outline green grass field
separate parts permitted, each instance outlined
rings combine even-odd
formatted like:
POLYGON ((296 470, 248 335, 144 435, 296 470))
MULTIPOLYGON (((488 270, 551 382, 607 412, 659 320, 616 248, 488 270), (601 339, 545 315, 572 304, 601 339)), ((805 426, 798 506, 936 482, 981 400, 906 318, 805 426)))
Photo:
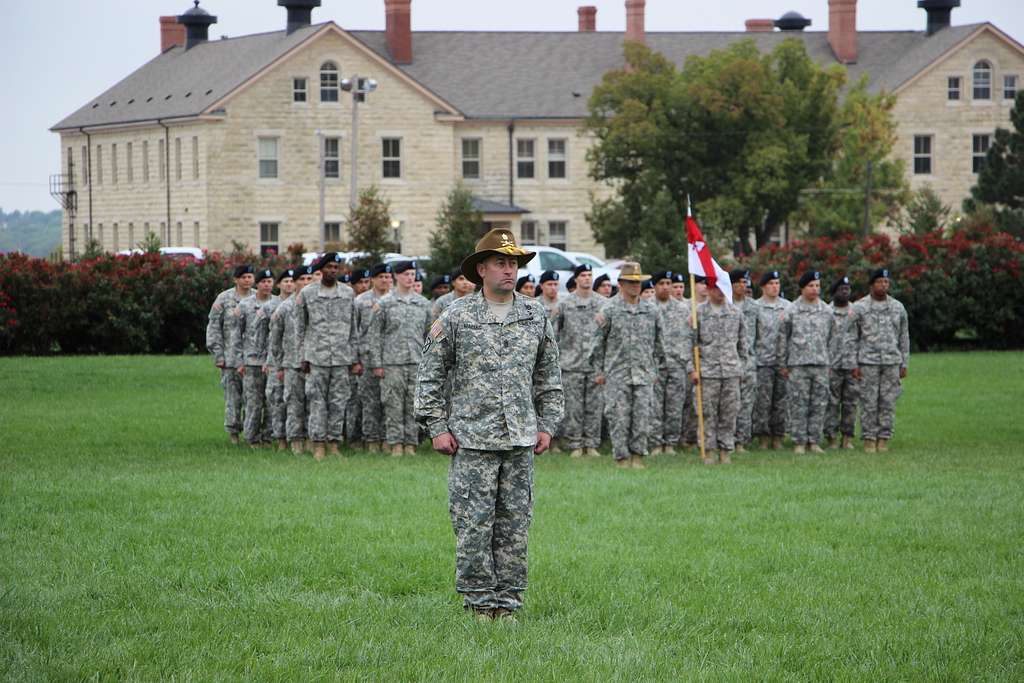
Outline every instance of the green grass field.
POLYGON ((538 459, 528 601, 519 624, 479 624, 463 613, 453 590, 453 538, 447 515, 445 458, 437 455, 398 459, 358 454, 316 465, 311 458, 230 447, 223 431, 218 379, 207 358, 0 358, 0 669, 5 680, 694 680, 1022 680, 1024 669, 1024 354, 917 355, 898 410, 897 434, 889 454, 831 453, 823 457, 761 452, 739 457, 731 468, 698 466, 696 456, 655 458, 647 471, 614 471, 610 459, 571 461, 563 454, 538 459))

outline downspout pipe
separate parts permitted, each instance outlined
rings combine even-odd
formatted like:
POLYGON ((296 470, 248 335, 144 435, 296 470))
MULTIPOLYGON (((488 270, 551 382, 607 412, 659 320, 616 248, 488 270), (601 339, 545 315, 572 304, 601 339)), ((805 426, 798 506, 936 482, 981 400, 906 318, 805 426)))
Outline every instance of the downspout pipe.
POLYGON ((508 145, 509 191, 509 206, 515 206, 514 195, 514 140, 515 126, 514 121, 510 120, 507 128, 508 132, 508 145))
POLYGON ((88 179, 88 204, 89 226, 89 233, 87 237, 87 241, 91 240, 93 227, 93 172, 91 164, 91 153, 92 149, 91 140, 91 134, 83 128, 79 128, 79 132, 85 135, 87 139, 87 158, 83 160, 86 165, 86 175, 88 179))
MULTIPOLYGON (((158 119, 157 122, 165 131, 165 157, 164 161, 165 169, 166 193, 166 233, 168 237, 168 242, 170 242, 169 237, 172 231, 171 222, 171 186, 170 163, 170 156, 171 152, 169 142, 169 127, 164 123, 162 119, 158 119)), ((167 244, 163 246, 171 246, 167 244)))

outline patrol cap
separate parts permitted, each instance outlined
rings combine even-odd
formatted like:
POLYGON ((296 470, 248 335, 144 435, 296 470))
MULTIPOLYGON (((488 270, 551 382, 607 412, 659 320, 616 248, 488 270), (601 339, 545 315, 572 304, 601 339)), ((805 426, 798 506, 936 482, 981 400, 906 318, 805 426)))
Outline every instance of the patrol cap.
POLYGON ((450 285, 452 280, 451 276, 449 274, 445 274, 435 278, 430 285, 430 289, 432 290, 440 286, 450 285))
POLYGON ((528 283, 536 284, 536 280, 532 274, 528 274, 524 276, 519 278, 516 283, 515 290, 516 292, 520 292, 523 286, 528 283))
POLYGON ((737 268, 730 271, 729 275, 731 283, 736 283, 744 281, 749 278, 749 272, 747 269, 737 268))
POLYGON ((802 289, 814 281, 820 281, 821 277, 821 272, 814 270, 809 270, 802 275, 799 281, 799 287, 802 289))
POLYGON ((760 286, 764 286, 772 280, 781 280, 781 277, 779 271, 774 270, 768 271, 763 274, 760 281, 760 286))
POLYGON ((259 271, 255 275, 255 281, 259 282, 266 279, 274 280, 274 276, 273 272, 269 269, 264 269, 259 271))
POLYGON ((233 277, 237 279, 247 274, 253 274, 254 272, 253 267, 248 264, 243 264, 236 266, 233 272, 233 277))
POLYGON ((876 280, 880 278, 884 278, 888 279, 891 278, 889 269, 885 268, 881 268, 871 272, 868 283, 870 286, 876 280))
POLYGON ((416 269, 416 262, 413 260, 406 260, 404 261, 400 261, 390 264, 394 274, 400 274, 412 269, 416 269))
POLYGON ((394 273, 392 266, 383 262, 372 267, 371 271, 371 277, 376 277, 376 276, 388 273, 394 273))
POLYGON ((341 255, 336 252, 326 252, 320 259, 316 267, 318 270, 323 268, 327 263, 341 263, 343 259, 341 255))
POLYGON ((574 275, 568 278, 566 282, 566 287, 567 291, 572 292, 576 289, 576 276, 574 275))
POLYGON ((546 282, 551 281, 560 281, 559 273, 553 270, 547 270, 542 273, 538 282, 542 285, 546 282))
POLYGON ((573 272, 575 276, 585 272, 592 272, 592 265, 584 263, 576 266, 573 272))
POLYGON ((849 285, 851 284, 848 276, 844 275, 836 280, 832 285, 830 291, 833 296, 841 285, 849 285))
POLYGON ((277 277, 277 282, 280 283, 283 279, 288 278, 296 279, 298 272, 293 268, 289 268, 282 271, 277 277))
POLYGON ((651 279, 656 283, 663 279, 667 279, 672 281, 675 274, 674 271, 668 270, 654 272, 651 279))
POLYGON ((594 280, 593 284, 593 288, 596 289, 598 288, 606 282, 608 282, 611 280, 607 274, 602 274, 594 280))

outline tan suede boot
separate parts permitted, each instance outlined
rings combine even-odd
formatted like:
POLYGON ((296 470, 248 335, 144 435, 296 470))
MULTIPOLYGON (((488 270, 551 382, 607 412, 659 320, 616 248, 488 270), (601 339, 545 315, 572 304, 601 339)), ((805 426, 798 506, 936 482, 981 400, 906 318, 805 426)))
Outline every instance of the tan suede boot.
POLYGON ((630 458, 624 458, 622 459, 615 459, 615 466, 621 469, 626 469, 630 468, 630 458))
POLYGON ((584 454, 588 457, 600 457, 600 454, 597 448, 584 448, 584 454))
POLYGON ((643 461, 644 460, 643 456, 639 455, 632 455, 630 459, 630 467, 633 469, 646 469, 646 466, 643 461))
POLYGON ((650 455, 653 456, 662 454, 664 452, 662 446, 658 445, 659 446, 655 446, 650 449, 650 455))
POLYGON ((303 441, 292 441, 290 445, 291 452, 296 455, 301 455, 303 452, 303 441))
POLYGON ((349 447, 353 450, 357 451, 361 451, 365 450, 365 443, 360 440, 350 442, 349 447))
POLYGON ((838 438, 833 436, 828 438, 827 448, 830 450, 836 450, 838 447, 838 438))
POLYGON ((313 442, 313 455, 314 459, 318 462, 322 462, 325 458, 325 446, 323 442, 313 442))
POLYGON ((853 438, 849 436, 843 436, 842 441, 842 449, 847 450, 853 450, 855 447, 853 442, 853 438))
POLYGON ((725 465, 732 464, 730 453, 728 450, 721 449, 719 452, 719 459, 720 463, 725 465))
POLYGON ((744 444, 736 444, 735 448, 735 452, 740 453, 748 453, 748 449, 746 448, 744 444))
POLYGON ((709 455, 710 456, 704 457, 702 461, 704 465, 708 465, 709 466, 717 464, 714 458, 709 455))
POLYGON ((381 452, 381 446, 379 442, 367 442, 367 451, 371 453, 377 453, 381 452))
POLYGON ((288 445, 286 439, 279 439, 277 442, 277 450, 282 453, 288 449, 288 445))
POLYGON ((878 452, 888 452, 888 439, 878 439, 876 448, 878 452))
POLYGON ((340 454, 339 443, 335 441, 331 441, 328 446, 328 453, 335 456, 340 454))
POLYGON ((304 442, 304 451, 312 453, 314 449, 314 442, 310 439, 306 438, 304 442))
POLYGON ((392 457, 400 457, 404 455, 404 446, 401 444, 395 444, 393 445, 389 445, 387 448, 390 453, 392 457))
POLYGON ((583 455, 583 451, 579 448, 574 448, 570 453, 570 458, 581 458, 583 455))
POLYGON ((805 448, 803 444, 796 444, 793 449, 793 453, 796 454, 804 454, 805 452, 805 448))
POLYGON ((870 439, 865 439, 864 442, 864 452, 869 453, 877 453, 877 441, 870 439))
POLYGON ((229 434, 230 444, 238 446, 240 442, 238 434, 229 434))
POLYGON ((771 444, 771 450, 780 450, 783 446, 783 437, 779 436, 774 436, 776 437, 772 437, 771 444))
POLYGON ((404 448, 404 453, 411 456, 416 455, 417 451, 417 446, 410 444, 406 444, 404 448))
POLYGON ((677 455, 677 452, 673 446, 667 445, 662 447, 662 455, 673 456, 677 455))
POLYGON ((817 454, 822 454, 825 452, 817 443, 809 444, 809 452, 817 454))
POLYGON ((496 621, 508 624, 516 624, 518 621, 514 611, 503 608, 496 608, 493 612, 493 619, 496 621))

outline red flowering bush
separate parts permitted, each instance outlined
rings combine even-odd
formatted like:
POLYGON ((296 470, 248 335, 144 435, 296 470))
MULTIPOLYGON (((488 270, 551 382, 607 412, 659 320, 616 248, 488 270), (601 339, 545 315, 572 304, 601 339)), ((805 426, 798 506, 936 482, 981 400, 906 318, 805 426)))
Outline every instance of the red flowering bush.
POLYGON ((896 241, 882 234, 862 239, 847 236, 835 239, 823 238, 793 242, 784 247, 768 246, 746 259, 745 266, 750 268, 756 285, 762 273, 771 270, 779 270, 787 298, 797 297, 797 281, 802 273, 811 268, 822 271, 822 285, 825 296, 834 281, 845 274, 851 278, 855 299, 867 294, 867 275, 876 268, 887 267, 893 272, 891 294, 903 302, 908 311, 912 343, 918 349, 952 346, 966 339, 976 346, 987 348, 1019 348, 1024 346, 1024 299, 1019 294, 1024 284, 1024 244, 1008 234, 985 228, 945 236, 940 232, 902 236, 896 241))

